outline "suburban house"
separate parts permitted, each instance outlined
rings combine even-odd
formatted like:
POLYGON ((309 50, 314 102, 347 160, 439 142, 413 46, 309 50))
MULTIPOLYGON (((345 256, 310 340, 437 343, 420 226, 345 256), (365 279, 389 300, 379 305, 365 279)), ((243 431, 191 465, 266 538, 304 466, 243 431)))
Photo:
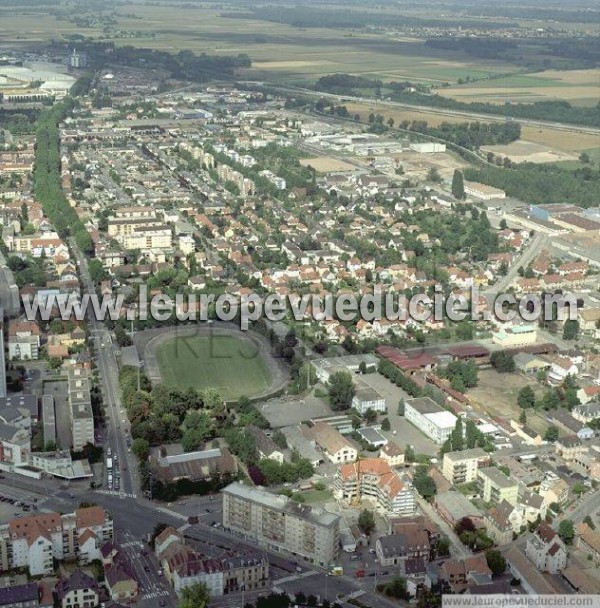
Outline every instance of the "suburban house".
POLYGON ((56 594, 60 608, 96 608, 99 603, 98 585, 95 579, 80 570, 77 570, 67 578, 58 582, 56 586, 56 594))
POLYGON ((567 564, 567 551, 564 543, 550 525, 543 521, 540 524, 536 532, 532 534, 528 537, 525 552, 528 558, 531 560, 538 570, 552 574, 556 574, 565 568, 567 564))
POLYGON ((379 458, 388 462, 389 466, 393 467, 397 467, 405 465, 405 454, 404 450, 395 443, 390 441, 384 446, 379 450, 379 458))
POLYGON ((431 549, 427 532, 424 529, 415 529, 399 534, 394 534, 378 538, 376 542, 375 549, 377 557, 381 566, 395 566, 408 559, 415 558, 420 558, 426 561, 429 561, 431 549))
POLYGON ((330 461, 338 464, 343 463, 354 462, 357 458, 358 452, 354 445, 333 427, 325 422, 317 422, 311 427, 303 425, 303 431, 307 437, 313 439, 330 461))
POLYGON ((284 461, 284 454, 282 449, 276 445, 272 439, 261 429, 253 425, 247 425, 244 431, 254 438, 257 452, 261 459, 270 459, 282 464, 284 461))

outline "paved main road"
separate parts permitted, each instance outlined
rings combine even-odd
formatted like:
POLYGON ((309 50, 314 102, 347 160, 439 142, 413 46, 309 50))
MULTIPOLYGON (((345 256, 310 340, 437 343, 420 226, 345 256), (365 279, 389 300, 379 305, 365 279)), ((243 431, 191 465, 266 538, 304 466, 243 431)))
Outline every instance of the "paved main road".
POLYGON ((512 283, 517 278, 520 267, 526 268, 541 251, 548 242, 548 236, 542 233, 536 233, 518 259, 513 261, 511 267, 505 276, 502 277, 493 285, 489 287, 481 294, 489 298, 499 294, 505 292, 512 283))
MULTIPOLYGON (((108 429, 107 437, 104 438, 104 449, 110 446, 118 458, 119 465, 121 469, 121 490, 127 494, 137 494, 140 490, 139 477, 137 471, 137 464, 134 458, 130 456, 126 443, 126 433, 129 429, 129 424, 121 402, 119 382, 119 369, 110 332, 102 321, 97 320, 93 312, 88 310, 88 322, 92 338, 95 342, 98 359, 99 374, 102 384, 102 391, 107 413, 108 429)), ((75 256, 83 285, 84 291, 91 295, 96 293, 96 289, 89 272, 87 259, 78 248, 74 239, 69 239, 69 243, 75 256)))

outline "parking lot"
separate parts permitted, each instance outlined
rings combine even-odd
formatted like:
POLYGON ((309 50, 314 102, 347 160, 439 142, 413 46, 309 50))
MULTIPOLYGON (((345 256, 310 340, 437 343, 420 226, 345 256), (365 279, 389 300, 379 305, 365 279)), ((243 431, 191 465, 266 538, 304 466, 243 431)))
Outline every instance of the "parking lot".
POLYGON ((438 453, 439 447, 403 417, 398 415, 398 406, 401 399, 409 399, 410 395, 405 392, 379 373, 359 375, 360 381, 379 392, 384 397, 388 411, 388 416, 392 431, 382 432, 385 437, 403 448, 407 445, 412 445, 415 452, 430 455, 438 453))
POLYGON ((272 399, 258 406, 261 411, 269 421, 273 428, 280 428, 285 426, 296 425, 311 418, 331 415, 333 413, 325 401, 315 396, 312 393, 303 399, 297 398, 278 398, 272 399))

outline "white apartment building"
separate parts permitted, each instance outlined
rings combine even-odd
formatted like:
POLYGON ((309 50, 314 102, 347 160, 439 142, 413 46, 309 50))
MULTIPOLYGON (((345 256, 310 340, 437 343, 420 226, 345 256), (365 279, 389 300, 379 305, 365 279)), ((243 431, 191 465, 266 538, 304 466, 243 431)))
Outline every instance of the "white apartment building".
POLYGON ((456 425, 457 417, 440 406, 428 397, 418 397, 420 398, 409 399, 405 401, 405 418, 420 430, 437 444, 443 444, 450 436, 456 425))
POLYGON ((359 504, 363 499, 367 499, 377 506, 378 510, 386 515, 397 515, 408 516, 413 515, 416 507, 415 497, 412 489, 402 482, 398 474, 394 472, 385 460, 378 458, 367 458, 353 463, 340 466, 334 481, 334 496, 339 500, 354 505, 359 504))
POLYGON ((69 369, 68 380, 68 393, 70 409, 71 426, 72 434, 72 447, 74 451, 81 451, 87 443, 95 444, 93 411, 92 410, 90 388, 89 371, 79 368, 69 369))
POLYGON ((481 448, 475 448, 462 451, 449 452, 444 454, 442 472, 445 478, 454 485, 458 485, 471 482, 476 481, 478 468, 483 465, 489 463, 489 454, 481 448))
POLYGON ((61 515, 57 513, 41 513, 37 515, 15 519, 0 527, 0 570, 5 571, 17 568, 27 568, 31 576, 48 574, 54 571, 53 560, 75 559, 84 564, 100 558, 100 546, 113 537, 113 522, 101 507, 95 506, 78 509, 72 513, 61 515))
POLYGON ((317 565, 326 566, 335 562, 339 552, 339 538, 340 516, 326 511, 313 509, 296 503, 287 497, 269 493, 261 488, 247 486, 236 481, 223 489, 223 525, 243 534, 269 549, 291 555, 298 555, 317 565))
POLYGON ((137 249, 141 250, 156 249, 167 249, 172 247, 172 232, 170 227, 164 224, 161 224, 150 227, 139 227, 134 229, 131 233, 117 239, 125 249, 137 249))

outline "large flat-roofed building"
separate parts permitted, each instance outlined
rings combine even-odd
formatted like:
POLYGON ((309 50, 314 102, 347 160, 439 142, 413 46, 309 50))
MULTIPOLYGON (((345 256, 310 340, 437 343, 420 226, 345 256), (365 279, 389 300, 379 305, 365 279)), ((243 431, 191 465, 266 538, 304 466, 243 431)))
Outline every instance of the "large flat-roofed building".
POLYGON ((251 487, 236 481, 223 489, 223 525, 251 538, 260 545, 282 553, 300 556, 317 565, 326 566, 336 561, 339 551, 340 516, 326 511, 313 509, 296 503, 287 497, 270 493, 261 488, 251 487))
POLYGON ((537 330, 535 326, 529 325, 522 325, 499 331, 493 334, 492 338, 494 343, 504 348, 508 348, 517 346, 530 345, 535 343, 537 339, 537 330))
POLYGON ((70 408, 70 412, 72 436, 72 449, 80 452, 87 443, 95 444, 94 431, 94 421, 91 401, 89 371, 79 368, 74 368, 69 370, 68 379, 68 395, 70 408))
POLYGON ((518 483, 514 480, 506 476, 499 468, 493 466, 484 468, 478 470, 477 476, 482 498, 486 503, 493 503, 498 504, 505 500, 512 505, 516 505, 518 498, 518 483))
POLYGON ((46 394, 42 396, 42 414, 43 432, 44 446, 50 442, 56 444, 57 437, 56 432, 55 403, 53 395, 46 394))
POLYGON ((453 429, 455 428, 457 417, 440 406, 428 397, 420 397, 405 401, 405 418, 420 430, 437 444, 443 444, 450 436, 453 429))
POLYGON ((450 452, 444 454, 442 472, 445 478, 453 484, 457 485, 474 481, 477 479, 477 473, 479 466, 489 463, 489 454, 481 448, 467 449, 469 450, 450 452))
POLYGON ((315 369, 317 377, 321 382, 328 382, 330 375, 340 371, 347 371, 353 373, 359 372, 361 362, 365 364, 367 368, 376 368, 379 362, 378 358, 374 355, 370 354, 361 354, 359 355, 349 355, 337 357, 318 359, 312 360, 311 363, 315 369))
POLYGON ((485 184, 474 182, 465 182, 464 186, 464 190, 466 194, 482 200, 504 199, 506 195, 505 191, 493 187, 485 184))

